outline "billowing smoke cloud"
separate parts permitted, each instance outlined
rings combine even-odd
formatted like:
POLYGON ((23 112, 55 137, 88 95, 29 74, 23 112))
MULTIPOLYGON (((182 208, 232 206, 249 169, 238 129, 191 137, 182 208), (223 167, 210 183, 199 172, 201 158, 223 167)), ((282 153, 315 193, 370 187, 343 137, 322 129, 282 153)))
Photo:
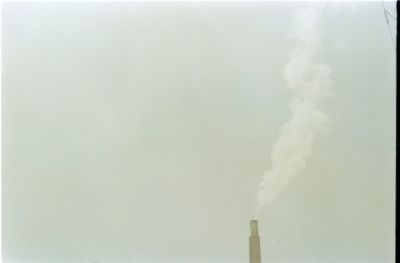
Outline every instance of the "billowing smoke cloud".
POLYGON ((281 129, 279 137, 276 143, 272 146, 271 161, 272 168, 265 172, 257 194, 255 211, 257 216, 262 207, 275 199, 292 178, 298 175, 306 166, 306 159, 312 152, 312 147, 315 135, 326 129, 326 126, 329 121, 328 117, 319 109, 319 104, 321 100, 329 95, 329 88, 331 84, 330 76, 330 69, 327 65, 316 62, 316 56, 319 50, 320 44, 320 37, 318 31, 319 15, 319 11, 315 9, 310 8, 298 10, 294 13, 293 29, 293 33, 296 43, 294 50, 289 55, 290 59, 284 70, 284 74, 288 87, 294 94, 294 98, 291 100, 289 105, 293 115, 281 129))

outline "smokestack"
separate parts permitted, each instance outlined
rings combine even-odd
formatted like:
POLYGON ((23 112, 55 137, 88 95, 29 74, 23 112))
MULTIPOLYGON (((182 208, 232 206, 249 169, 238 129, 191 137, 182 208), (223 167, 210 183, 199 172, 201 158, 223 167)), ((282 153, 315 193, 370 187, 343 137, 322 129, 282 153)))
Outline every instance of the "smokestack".
POLYGON ((250 228, 249 247, 249 262, 252 263, 261 263, 261 259, 260 242, 260 238, 258 234, 258 224, 257 220, 251 220, 250 223, 250 228))

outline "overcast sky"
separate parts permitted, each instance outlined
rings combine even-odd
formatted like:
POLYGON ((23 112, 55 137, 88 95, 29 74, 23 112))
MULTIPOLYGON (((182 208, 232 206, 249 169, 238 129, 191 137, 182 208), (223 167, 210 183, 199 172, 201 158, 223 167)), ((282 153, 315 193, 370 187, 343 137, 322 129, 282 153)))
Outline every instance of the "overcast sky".
MULTIPOLYGON (((296 9, 321 4, 278 2, 71 2, 13 3, 3 4, 2 37, 2 209, 3 261, 11 263, 30 262, 195 262, 247 262, 249 227, 257 187, 265 170, 270 168, 271 147, 278 137, 280 128, 290 117, 289 101, 293 95, 286 87, 283 71, 295 44, 291 36, 292 13, 296 9)), ((258 218, 264 262, 394 262, 395 128, 395 54, 380 1, 360 3, 329 3, 321 11, 320 27, 322 46, 318 60, 332 67, 332 96, 323 102, 322 109, 331 119, 328 131, 315 139, 314 151, 301 175, 291 182, 277 199, 263 210, 258 218)), ((385 3, 388 10, 395 16, 395 3, 385 3)), ((389 18, 394 32, 397 25, 389 18)))

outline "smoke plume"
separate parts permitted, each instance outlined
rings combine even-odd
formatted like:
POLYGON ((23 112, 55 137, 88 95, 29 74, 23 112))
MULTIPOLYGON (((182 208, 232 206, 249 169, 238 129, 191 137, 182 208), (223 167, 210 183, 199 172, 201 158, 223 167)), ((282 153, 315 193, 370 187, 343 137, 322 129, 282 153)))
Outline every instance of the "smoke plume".
POLYGON ((294 48, 289 55, 289 61, 285 67, 284 72, 284 76, 287 83, 287 87, 292 91, 294 95, 289 104, 292 113, 291 117, 285 125, 281 128, 279 138, 272 147, 271 160, 271 169, 265 172, 257 194, 255 212, 257 216, 262 207, 275 199, 292 178, 296 177, 306 166, 306 159, 312 152, 312 147, 315 135, 325 130, 329 119, 319 108, 320 101, 329 95, 329 88, 331 84, 330 76, 330 69, 327 65, 316 62, 316 56, 318 53, 321 41, 318 30, 319 16, 319 11, 311 8, 298 10, 294 13, 293 28, 293 34, 296 44, 294 48))

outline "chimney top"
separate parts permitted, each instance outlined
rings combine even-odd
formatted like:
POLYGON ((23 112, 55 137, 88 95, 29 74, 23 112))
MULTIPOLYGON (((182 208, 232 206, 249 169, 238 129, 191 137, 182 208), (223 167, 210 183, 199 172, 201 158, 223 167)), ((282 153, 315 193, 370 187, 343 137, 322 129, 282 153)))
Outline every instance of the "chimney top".
POLYGON ((250 223, 250 232, 251 236, 258 236, 258 224, 257 220, 251 220, 250 223))

